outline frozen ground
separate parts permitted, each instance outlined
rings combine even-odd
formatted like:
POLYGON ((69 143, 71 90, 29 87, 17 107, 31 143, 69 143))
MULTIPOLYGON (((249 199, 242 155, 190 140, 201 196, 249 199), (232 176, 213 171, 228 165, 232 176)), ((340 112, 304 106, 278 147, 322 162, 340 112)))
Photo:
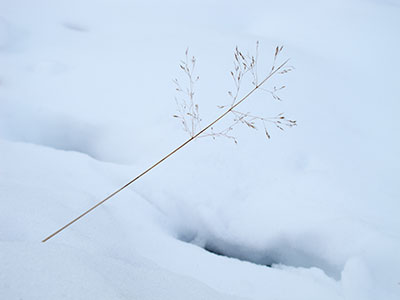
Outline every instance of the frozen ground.
POLYGON ((79 1, 10 0, 0 2, 0 299, 305 299, 396 300, 400 298, 399 143, 399 54, 400 3, 396 1, 249 1, 129 1, 125 0, 79 1), (270 116, 282 112, 298 121, 299 126, 283 132, 271 128, 272 140, 267 140, 262 132, 237 129, 238 146, 225 139, 196 141, 91 214, 45 244, 39 243, 42 239, 128 181, 187 138, 172 115, 175 111, 173 78, 181 76, 178 65, 187 46, 197 58, 200 80, 196 90, 204 125, 219 114, 216 105, 229 103, 227 91, 233 87, 229 75, 235 45, 251 50, 258 39, 260 43, 260 76, 269 69, 275 45, 285 45, 284 57, 290 57, 296 71, 270 84, 287 84, 282 103, 277 103, 261 92, 253 96, 242 108, 270 116))

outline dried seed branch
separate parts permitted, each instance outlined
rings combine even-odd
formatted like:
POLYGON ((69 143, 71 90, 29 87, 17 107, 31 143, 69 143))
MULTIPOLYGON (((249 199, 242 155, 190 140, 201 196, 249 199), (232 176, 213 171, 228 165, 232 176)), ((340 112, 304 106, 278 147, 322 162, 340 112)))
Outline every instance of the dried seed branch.
MULTIPOLYGON (((41 241, 45 242, 61 232, 86 215, 110 199, 147 173, 170 157, 189 143, 204 134, 223 118, 234 111, 239 115, 238 119, 234 122, 240 123, 246 118, 252 118, 250 115, 242 116, 235 110, 239 105, 249 97, 274 75, 283 71, 289 60, 287 60, 273 69, 260 83, 255 83, 253 88, 244 96, 240 100, 236 101, 224 112, 220 116, 196 133, 194 131, 196 128, 194 122, 189 124, 193 124, 190 129, 191 137, 168 154, 145 170, 127 183, 96 204, 74 219, 41 241)), ((185 74, 190 74, 189 81, 193 76, 195 60, 192 59, 191 61, 185 60, 181 66, 181 69, 185 71, 185 74)), ((187 91, 186 95, 188 95, 189 105, 189 112, 193 112, 190 107, 196 109, 195 103, 193 101, 193 105, 189 102, 193 100, 194 93, 192 89, 193 85, 187 91)), ((241 72, 245 72, 243 63, 245 57, 237 50, 235 53, 240 56, 243 61, 239 59, 242 63, 243 68, 241 72)), ((229 137, 226 133, 220 133, 224 136, 229 137)), ((238 66, 239 70, 242 67, 238 66)), ((238 75, 243 73, 238 72, 238 75)), ((193 84, 196 81, 190 82, 193 84)), ((237 140, 233 137, 234 140, 237 140)), ((216 136, 218 136, 217 132, 216 136)))
POLYGON ((194 98, 195 93, 194 89, 195 83, 199 80, 199 76, 195 76, 194 73, 196 61, 195 57, 193 55, 189 60, 188 52, 188 48, 185 53, 185 60, 181 61, 180 67, 186 75, 188 82, 188 87, 185 89, 183 89, 178 79, 173 80, 176 86, 176 90, 180 95, 180 97, 175 97, 175 101, 177 106, 177 114, 173 117, 180 119, 184 130, 192 137, 195 133, 200 127, 201 120, 199 114, 199 109, 198 104, 195 103, 194 98))
MULTIPOLYGON (((258 62, 258 55, 259 43, 257 40, 256 47, 256 52, 254 56, 247 53, 245 56, 236 46, 234 53, 234 68, 230 73, 235 85, 234 92, 228 90, 228 94, 232 99, 231 105, 219 105, 218 108, 223 109, 228 107, 231 108, 235 105, 240 92, 243 81, 247 74, 250 73, 252 77, 251 84, 258 88, 261 90, 268 92, 274 100, 282 101, 282 99, 278 93, 286 87, 284 85, 279 87, 274 86, 271 90, 265 89, 258 84, 258 74, 257 70, 258 62)), ((262 117, 254 115, 249 112, 245 113, 237 110, 233 110, 229 111, 233 114, 233 119, 231 124, 223 129, 218 131, 211 127, 209 132, 203 134, 199 137, 211 137, 214 139, 218 137, 224 137, 233 140, 236 144, 238 141, 232 132, 236 126, 242 124, 252 129, 257 129, 257 123, 261 123, 268 139, 271 137, 267 128, 270 123, 280 130, 284 130, 284 127, 291 127, 296 126, 296 121, 287 119, 282 113, 275 117, 262 117)), ((283 45, 279 47, 276 47, 272 65, 269 75, 274 74, 286 74, 295 68, 291 66, 285 65, 277 70, 277 63, 279 56, 283 49, 283 45)))

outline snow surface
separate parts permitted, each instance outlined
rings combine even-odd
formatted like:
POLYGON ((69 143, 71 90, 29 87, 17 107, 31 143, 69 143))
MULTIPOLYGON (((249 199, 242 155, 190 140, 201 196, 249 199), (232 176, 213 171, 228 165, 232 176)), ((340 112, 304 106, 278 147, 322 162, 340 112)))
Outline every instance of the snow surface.
POLYGON ((399 54, 400 3, 396 1, 359 0, 317 1, 139 1, 117 0, 88 1, 13 0, 0 3, 0 299, 355 299, 400 299, 399 136, 399 54), (228 103, 227 91, 233 87, 229 75, 234 47, 253 50, 256 39, 260 41, 260 76, 269 69, 275 45, 285 45, 284 55, 296 67, 296 71, 269 84, 286 84, 282 103, 277 103, 261 92, 256 94, 241 108, 270 116, 282 112, 298 121, 299 126, 283 132, 271 128, 272 140, 267 140, 261 131, 237 130, 238 146, 227 140, 201 139, 192 143, 101 207, 46 243, 39 243, 42 239, 124 184, 186 139, 185 134, 172 116, 175 111, 173 78, 181 76, 178 65, 187 46, 197 58, 197 71, 201 78, 196 90, 204 125, 218 115, 217 105, 228 103))

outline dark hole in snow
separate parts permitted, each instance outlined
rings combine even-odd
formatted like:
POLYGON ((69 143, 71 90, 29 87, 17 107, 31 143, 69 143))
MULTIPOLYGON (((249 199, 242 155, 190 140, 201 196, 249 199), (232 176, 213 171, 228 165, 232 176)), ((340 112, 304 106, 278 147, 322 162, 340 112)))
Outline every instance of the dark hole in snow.
POLYGON ((343 266, 337 265, 330 262, 326 259, 317 255, 298 248, 294 247, 291 242, 285 239, 280 239, 276 240, 267 247, 263 249, 253 247, 231 242, 213 237, 211 238, 199 238, 193 235, 186 235, 178 237, 181 241, 193 244, 202 248, 206 251, 215 255, 222 256, 248 262, 267 267, 276 267, 280 266, 310 268, 318 268, 328 276, 336 280, 340 280, 341 274, 343 266))
MULTIPOLYGON (((244 261, 249 261, 245 259, 232 256, 227 255, 218 249, 210 245, 206 245, 202 248, 206 251, 216 255, 223 256, 230 258, 235 258, 244 261)), ((268 267, 272 267, 272 263, 270 264, 262 264, 268 267)), ((256 262, 250 261, 249 262, 255 263, 256 262)))

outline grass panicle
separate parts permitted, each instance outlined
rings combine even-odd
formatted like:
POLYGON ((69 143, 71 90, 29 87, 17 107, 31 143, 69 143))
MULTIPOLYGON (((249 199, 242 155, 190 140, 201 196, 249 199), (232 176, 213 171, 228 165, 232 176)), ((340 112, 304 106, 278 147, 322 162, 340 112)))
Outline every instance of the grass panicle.
MULTIPOLYGON (((214 139, 220 137, 228 138, 238 144, 238 139, 233 133, 234 128, 241 124, 256 130, 260 127, 262 127, 267 138, 271 138, 269 130, 270 125, 282 130, 286 128, 296 126, 296 121, 286 118, 282 112, 272 117, 265 117, 259 116, 250 112, 245 112, 235 109, 245 78, 251 76, 251 83, 254 88, 262 90, 271 95, 274 100, 283 101, 278 93, 287 87, 284 85, 278 87, 274 86, 270 89, 260 86, 258 78, 258 70, 259 42, 257 41, 254 55, 245 54, 236 47, 234 51, 233 70, 229 71, 234 83, 234 89, 227 92, 231 100, 229 105, 217 105, 219 109, 228 109, 233 118, 231 123, 224 128, 217 130, 212 126, 208 132, 203 133, 198 137, 211 137, 214 139)), ((193 74, 196 60, 193 55, 189 60, 188 48, 185 53, 186 59, 181 61, 180 67, 183 71, 188 80, 188 87, 182 89, 179 79, 174 79, 176 90, 182 97, 175 97, 177 108, 177 114, 172 115, 180 120, 184 129, 192 138, 200 127, 201 120, 199 112, 199 105, 194 98, 194 91, 195 83, 199 80, 199 76, 193 74)), ((279 58, 284 46, 276 46, 273 61, 268 77, 275 74, 282 75, 291 71, 295 68, 286 64, 277 71, 279 58)))

